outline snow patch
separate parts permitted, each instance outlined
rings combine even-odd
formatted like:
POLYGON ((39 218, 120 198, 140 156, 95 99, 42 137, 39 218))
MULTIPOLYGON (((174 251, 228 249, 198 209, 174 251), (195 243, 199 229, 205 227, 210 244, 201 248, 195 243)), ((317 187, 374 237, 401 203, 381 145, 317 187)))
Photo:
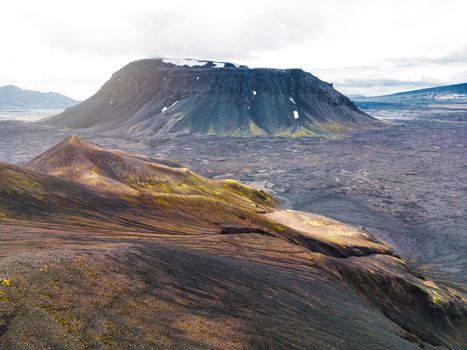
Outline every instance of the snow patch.
POLYGON ((290 95, 289 99, 293 104, 297 104, 296 103, 292 97, 290 95))
POLYGON ((438 100, 444 100, 459 99, 463 99, 467 97, 467 96, 463 94, 453 93, 447 93, 443 94, 439 94, 434 96, 435 99, 438 100))
POLYGON ((299 119, 300 115, 299 115, 298 111, 294 110, 293 113, 294 119, 299 119))
POLYGON ((199 80, 201 78, 198 76, 197 75, 196 80, 199 80))
POLYGON ((111 99, 110 104, 113 104, 114 100, 112 100, 111 99))
MULTIPOLYGON (((202 61, 193 59, 177 58, 171 58, 169 59, 165 58, 161 61, 167 64, 170 64, 178 66, 189 66, 187 67, 204 66, 208 64, 208 63, 212 63, 213 64, 213 68, 224 68, 225 66, 225 62, 211 61, 202 61)), ((238 65, 233 65, 238 68, 240 66, 238 65)))
POLYGON ((254 90, 252 91, 253 95, 256 95, 258 93, 254 90))
POLYGON ((161 111, 162 112, 164 112, 176 105, 179 101, 178 100, 176 101, 171 105, 168 107, 163 107, 161 111))
POLYGON ((178 66, 187 66, 191 67, 198 66, 202 66, 206 64, 208 62, 204 61, 200 61, 192 59, 172 58, 174 59, 162 59, 162 62, 169 64, 172 64, 178 66))

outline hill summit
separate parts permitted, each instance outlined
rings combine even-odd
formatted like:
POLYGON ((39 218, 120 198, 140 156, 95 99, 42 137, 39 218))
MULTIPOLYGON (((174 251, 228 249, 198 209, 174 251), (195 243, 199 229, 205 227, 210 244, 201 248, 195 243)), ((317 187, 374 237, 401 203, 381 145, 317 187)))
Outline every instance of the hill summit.
POLYGON ((317 136, 377 126, 376 120, 358 109, 348 98, 337 91, 329 84, 300 69, 284 69, 250 68, 232 63, 186 59, 146 59, 130 63, 115 73, 96 94, 78 105, 46 121, 55 125, 77 129, 85 129, 110 135, 127 137, 178 134, 206 134, 222 136, 260 136, 267 135, 290 136, 317 136))

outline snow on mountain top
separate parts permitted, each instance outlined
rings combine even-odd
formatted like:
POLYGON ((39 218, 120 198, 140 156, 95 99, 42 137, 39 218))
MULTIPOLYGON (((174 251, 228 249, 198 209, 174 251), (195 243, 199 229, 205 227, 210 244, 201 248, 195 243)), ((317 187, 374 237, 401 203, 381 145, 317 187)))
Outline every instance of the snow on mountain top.
MULTIPOLYGON (((178 66, 186 66, 191 67, 200 66, 204 66, 210 63, 214 64, 213 65, 213 68, 224 68, 226 64, 225 62, 211 61, 197 60, 193 59, 177 58, 165 58, 161 61, 168 64, 172 64, 178 66)), ((241 67, 240 66, 236 64, 232 64, 237 68, 241 67)))

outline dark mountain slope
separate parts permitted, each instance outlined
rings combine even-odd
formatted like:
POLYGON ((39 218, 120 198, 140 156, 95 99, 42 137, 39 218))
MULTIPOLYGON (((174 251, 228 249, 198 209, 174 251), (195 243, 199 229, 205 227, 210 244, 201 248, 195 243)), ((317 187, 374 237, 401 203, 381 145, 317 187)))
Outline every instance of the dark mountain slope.
POLYGON ((78 105, 48 120, 50 124, 79 129, 90 129, 96 132, 122 136, 137 136, 197 133, 230 136, 278 135, 289 136, 303 136, 324 135, 355 129, 373 127, 378 124, 373 118, 357 109, 349 99, 335 90, 331 85, 299 69, 250 69, 244 66, 207 61, 152 59, 131 62, 113 75, 95 95, 78 105))
POLYGON ((15 86, 9 85, 7 86, 0 87, 0 109, 62 109, 70 107, 77 104, 79 102, 65 96, 54 92, 45 93, 29 90, 24 90, 15 86))

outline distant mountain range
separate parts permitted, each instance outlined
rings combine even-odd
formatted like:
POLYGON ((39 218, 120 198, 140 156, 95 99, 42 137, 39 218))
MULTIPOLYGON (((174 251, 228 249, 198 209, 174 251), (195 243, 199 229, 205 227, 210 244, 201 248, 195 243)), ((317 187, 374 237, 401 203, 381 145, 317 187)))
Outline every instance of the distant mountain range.
POLYGON ((77 104, 78 102, 66 96, 53 92, 44 93, 39 91, 25 90, 12 85, 8 85, 6 86, 0 87, 0 109, 62 109, 70 107, 77 104))
POLYGON ((403 108, 413 106, 419 107, 424 106, 433 106, 442 105, 442 106, 467 104, 467 83, 437 87, 415 90, 388 95, 371 97, 356 96, 351 99, 360 107, 363 108, 386 108, 390 107, 395 108, 403 108))
POLYGON ((78 129, 86 129, 110 135, 127 137, 178 134, 204 134, 224 136, 258 136, 267 135, 290 136, 318 136, 377 126, 378 122, 367 114, 359 110, 348 98, 337 91, 329 84, 300 69, 254 69, 226 62, 204 61, 189 59, 146 59, 130 63, 115 73, 94 96, 47 121, 60 126, 78 129))

